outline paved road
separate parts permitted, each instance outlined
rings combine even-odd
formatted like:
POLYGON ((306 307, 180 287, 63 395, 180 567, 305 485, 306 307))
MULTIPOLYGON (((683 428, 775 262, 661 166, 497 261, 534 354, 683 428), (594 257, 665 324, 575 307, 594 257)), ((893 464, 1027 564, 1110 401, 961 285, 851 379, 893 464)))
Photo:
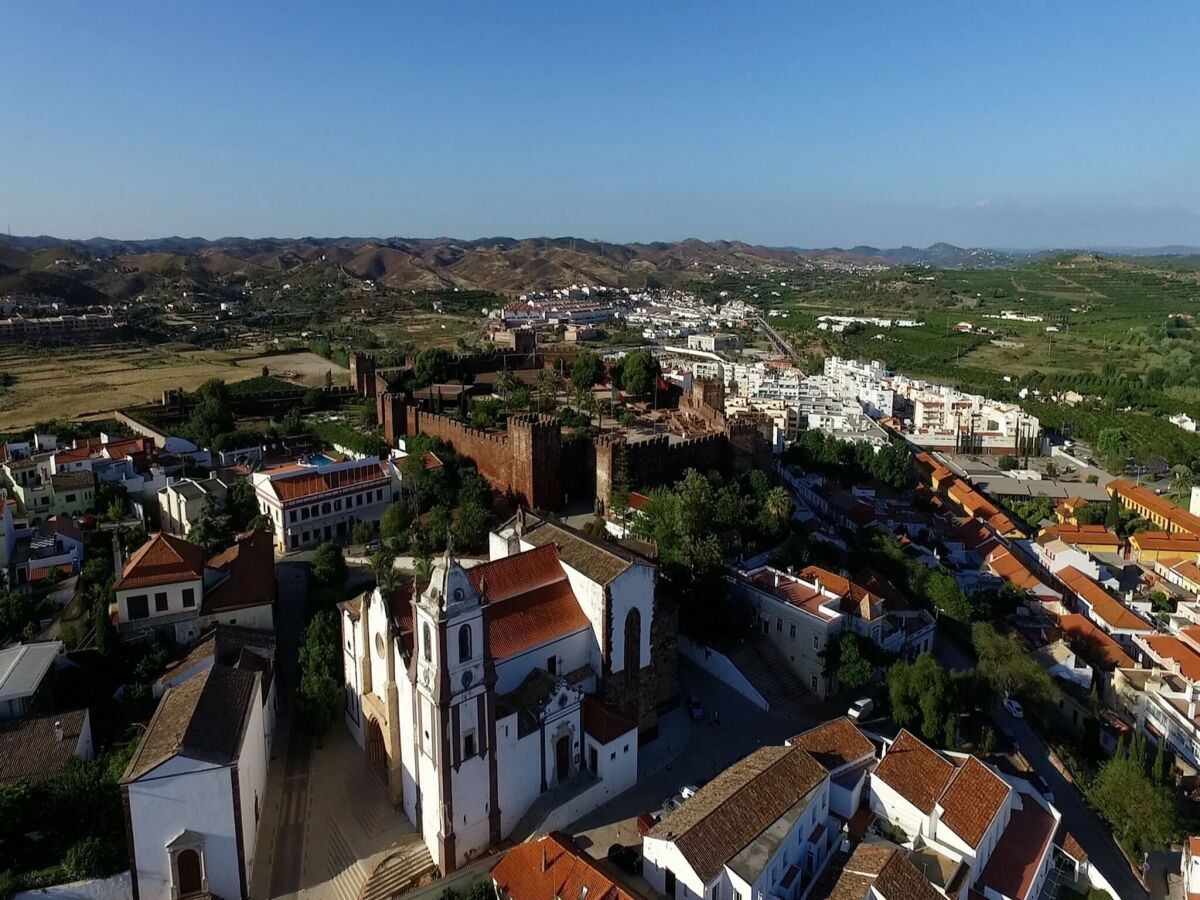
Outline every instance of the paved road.
MULTIPOLYGON (((1112 837, 1109 829, 1088 805, 1075 785, 1067 780, 1050 761, 1049 750, 1042 739, 1024 719, 1014 719, 999 705, 992 715, 1000 726, 1011 730, 1034 771, 1049 783, 1064 824, 1088 853, 1091 864, 1097 867, 1119 893, 1122 900, 1145 900, 1149 895, 1135 876, 1112 837)), ((972 662, 965 652, 943 636, 938 639, 935 654, 942 665, 950 669, 960 670, 972 667, 972 662)))

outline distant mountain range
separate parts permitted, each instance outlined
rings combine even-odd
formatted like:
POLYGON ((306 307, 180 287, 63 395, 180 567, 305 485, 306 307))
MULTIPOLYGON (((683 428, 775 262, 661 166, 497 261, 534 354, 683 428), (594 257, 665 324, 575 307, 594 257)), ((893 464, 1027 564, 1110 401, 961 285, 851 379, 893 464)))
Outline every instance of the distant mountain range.
MULTIPOLYGON (((165 279, 180 279, 196 287, 215 280, 258 279, 295 270, 316 273, 333 266, 354 277, 373 280, 401 290, 483 289, 507 293, 579 283, 639 287, 649 283, 677 284, 718 267, 762 272, 808 265, 926 265, 944 268, 994 268, 1018 265, 1067 250, 1017 251, 959 247, 942 242, 926 248, 905 247, 885 249, 868 246, 822 248, 766 247, 735 241, 684 241, 622 244, 565 237, 516 239, 505 237, 460 240, 449 238, 225 238, 171 237, 130 241, 102 238, 71 240, 47 236, 0 236, 0 294, 33 294, 82 303, 135 296, 165 279)), ((1111 249, 1125 255, 1179 255, 1200 253, 1200 248, 1111 249)))

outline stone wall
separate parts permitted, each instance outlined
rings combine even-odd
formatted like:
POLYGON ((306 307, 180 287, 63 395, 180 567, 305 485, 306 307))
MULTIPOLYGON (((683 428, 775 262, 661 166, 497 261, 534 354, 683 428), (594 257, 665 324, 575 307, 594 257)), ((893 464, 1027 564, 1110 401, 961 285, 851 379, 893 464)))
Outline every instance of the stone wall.
POLYGON ((605 660, 601 691, 603 701, 619 710, 625 716, 639 723, 639 735, 644 740, 653 738, 657 733, 658 715, 677 706, 679 694, 678 675, 678 612, 674 604, 656 595, 650 635, 651 663, 640 671, 632 691, 628 688, 623 673, 611 674, 605 660))
POLYGON ((629 443, 621 435, 607 435, 598 437, 595 442, 596 467, 595 472, 596 501, 599 509, 606 510, 610 501, 618 453, 625 452, 627 459, 627 470, 634 488, 656 487, 677 481, 687 469, 694 468, 702 472, 714 470, 727 474, 733 470, 733 446, 725 433, 715 433, 672 443, 666 435, 629 443))

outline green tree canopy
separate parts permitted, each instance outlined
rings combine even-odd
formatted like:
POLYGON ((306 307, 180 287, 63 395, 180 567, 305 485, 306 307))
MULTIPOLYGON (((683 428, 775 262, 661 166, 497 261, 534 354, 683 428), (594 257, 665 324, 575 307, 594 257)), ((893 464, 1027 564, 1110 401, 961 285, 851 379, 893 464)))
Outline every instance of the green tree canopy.
POLYGON ((1054 703, 1060 693, 1050 676, 1013 635, 1000 635, 990 623, 978 622, 972 626, 972 641, 978 661, 978 672, 996 695, 1014 697, 1031 704, 1054 703))
POLYGON ((589 390, 603 379, 604 373, 604 367, 601 358, 593 351, 585 349, 580 352, 571 370, 571 381, 574 387, 580 390, 589 390))
POLYGON ((342 705, 341 659, 335 614, 330 609, 317 612, 303 633, 299 650, 300 678, 297 694, 300 717, 309 733, 319 737, 326 734, 335 721, 342 705))
POLYGON ((622 370, 622 384, 626 393, 635 397, 647 397, 653 393, 656 379, 661 375, 661 365, 649 350, 639 350, 631 353, 625 358, 622 370))
POLYGON ((417 386, 422 387, 432 384, 445 381, 449 360, 449 355, 446 350, 439 348, 426 348, 416 355, 413 372, 417 386))
POLYGON ((332 542, 325 542, 318 546, 314 552, 310 565, 310 571, 315 582, 322 588, 340 592, 344 587, 348 572, 342 549, 332 542))

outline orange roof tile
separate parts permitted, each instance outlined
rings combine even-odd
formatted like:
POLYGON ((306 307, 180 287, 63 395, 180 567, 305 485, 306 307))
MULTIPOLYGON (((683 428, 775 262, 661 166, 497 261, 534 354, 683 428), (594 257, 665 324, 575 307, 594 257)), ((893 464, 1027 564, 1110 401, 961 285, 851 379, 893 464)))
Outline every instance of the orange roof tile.
POLYGON ((1021 807, 1011 811, 1009 820, 978 879, 980 883, 1007 897, 1030 898, 1030 891, 1039 870, 1039 865, 1048 845, 1053 839, 1057 823, 1051 813, 1029 794, 1023 794, 1021 807))
POLYGON ((1005 547, 997 547, 987 558, 987 564, 992 573, 1027 591, 1045 586, 1041 580, 1020 560, 1005 547))
POLYGON ((1081 600, 1089 605, 1095 613, 1113 628, 1121 630, 1148 631, 1153 630, 1149 624, 1114 598, 1102 587, 1084 573, 1073 567, 1069 566, 1057 572, 1058 579, 1081 600))
POLYGON ((847 717, 842 716, 804 732, 792 738, 790 743, 805 749, 830 772, 874 755, 874 746, 847 717))
POLYGON ((114 586, 115 590, 135 589, 199 579, 203 577, 204 559, 203 549, 180 538, 164 533, 156 533, 132 555, 123 568, 121 578, 114 586))
POLYGON ((1119 548, 1123 543, 1120 537, 1110 531, 1103 525, 1098 524, 1090 525, 1074 525, 1066 523, 1051 526, 1045 529, 1043 533, 1055 536, 1070 544, 1084 544, 1119 548))
POLYGON ((1132 535, 1130 540, 1135 550, 1141 551, 1164 552, 1182 554, 1191 554, 1200 553, 1200 536, 1190 534, 1175 532, 1170 533, 1162 531, 1143 531, 1132 535))
POLYGON ((552 833, 537 840, 525 842, 508 851, 491 870, 491 876, 503 893, 514 900, 577 900, 586 896, 587 900, 636 900, 632 894, 609 877, 567 837, 558 833, 552 833))
POLYGON ((956 771, 956 767, 944 757, 934 751, 905 729, 899 735, 874 771, 873 779, 882 781, 924 813, 930 814, 956 771))
POLYGON ((286 502, 363 485, 378 481, 386 481, 387 477, 381 463, 373 466, 362 466, 325 472, 318 470, 312 471, 304 467, 303 474, 273 478, 270 483, 281 500, 286 502))
POLYGON ((556 544, 545 544, 531 550, 515 553, 466 570, 470 582, 486 603, 495 603, 567 578, 559 562, 558 550, 556 544))
POLYGON ((205 614, 273 603, 276 591, 273 548, 270 534, 264 530, 255 530, 239 537, 234 545, 213 557, 208 564, 208 568, 225 571, 227 577, 205 593, 201 610, 205 614))
POLYGON ((1175 529, 1193 535, 1200 536, 1200 517, 1190 513, 1151 491, 1136 485, 1125 479, 1115 479, 1107 485, 1108 494, 1118 496, 1138 504, 1167 520, 1175 529))
POLYGON ((940 800, 943 811, 940 821, 972 847, 977 847, 987 833, 989 827, 1006 802, 1011 788, 979 760, 972 755, 957 771, 940 800))
POLYGON ((513 656, 559 637, 590 626, 590 622, 580 606, 566 578, 497 603, 488 604, 485 618, 491 655, 497 661, 513 656))
POLYGON ((1157 634, 1144 636, 1142 640, 1158 657, 1177 661, 1182 675, 1192 681, 1200 681, 1200 653, 1187 643, 1172 635, 1157 634))
POLYGON ((583 702, 583 721, 584 731, 602 744, 608 744, 626 734, 637 727, 637 723, 622 715, 616 710, 588 695, 583 702))
POLYGON ((1058 625, 1073 648, 1093 664, 1105 670, 1134 667, 1134 661, 1119 644, 1092 622, 1080 614, 1068 614, 1058 618, 1058 625))

